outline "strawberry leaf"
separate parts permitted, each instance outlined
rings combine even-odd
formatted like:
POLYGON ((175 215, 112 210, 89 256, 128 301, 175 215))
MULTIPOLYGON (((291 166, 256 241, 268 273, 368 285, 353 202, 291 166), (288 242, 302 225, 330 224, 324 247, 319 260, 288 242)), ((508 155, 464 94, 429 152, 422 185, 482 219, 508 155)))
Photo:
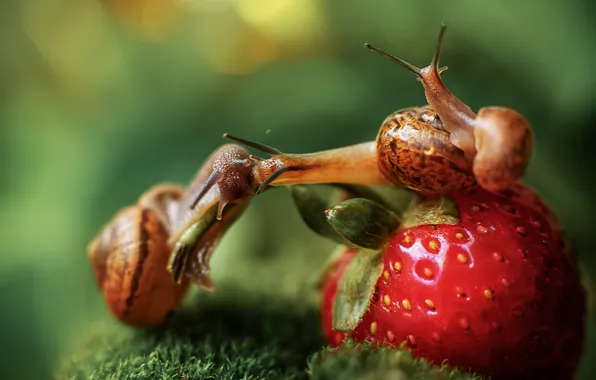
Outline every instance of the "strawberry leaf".
POLYGON ((327 203, 310 185, 294 185, 289 187, 293 200, 300 215, 305 224, 313 231, 339 244, 345 245, 347 242, 334 230, 332 226, 328 224, 325 216, 325 212, 328 207, 327 203))
POLYGON ((333 316, 333 329, 342 332, 348 332, 353 330, 357 326, 368 307, 371 299, 373 295, 376 283, 382 272, 383 268, 381 251, 373 251, 365 249, 360 249, 351 260, 339 282, 337 292, 334 303, 333 316))
POLYGON ((396 207, 389 203, 379 194, 369 187, 359 185, 330 183, 331 187, 339 190, 339 196, 332 200, 326 200, 314 190, 314 185, 293 185, 289 187, 294 203, 304 223, 314 232, 339 244, 353 248, 364 248, 375 249, 384 243, 386 238, 386 229, 393 231, 398 227, 399 221, 396 212, 391 211, 396 207), (336 202, 341 202, 330 210, 328 208, 336 202), (360 200, 353 203, 347 202, 355 198, 360 200), (347 224, 354 224, 353 228, 347 224), (349 218, 348 222, 342 219, 349 218))
POLYGON ((417 195, 413 199, 406 213, 402 224, 402 228, 407 228, 420 225, 437 224, 457 224, 460 222, 459 215, 459 209, 457 203, 449 197, 443 196, 430 196, 426 197, 421 195, 417 195))
POLYGON ((399 227, 400 221, 399 217, 390 210, 371 200, 363 198, 352 198, 338 204, 332 208, 326 211, 326 219, 338 234, 355 246, 370 249, 379 249, 383 247, 393 232, 399 227))

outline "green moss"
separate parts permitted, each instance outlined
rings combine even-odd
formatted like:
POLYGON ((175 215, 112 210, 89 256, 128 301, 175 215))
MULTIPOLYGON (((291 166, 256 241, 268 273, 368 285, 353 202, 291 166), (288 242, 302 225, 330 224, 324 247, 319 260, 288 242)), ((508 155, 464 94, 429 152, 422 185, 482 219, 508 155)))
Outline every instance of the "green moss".
POLYGON ((322 348, 322 339, 316 327, 318 323, 315 311, 300 307, 287 300, 258 297, 241 299, 236 295, 244 293, 222 288, 211 294, 200 294, 193 304, 171 317, 164 326, 148 331, 138 331, 111 323, 96 329, 77 355, 64 363, 55 376, 60 379, 168 379, 179 378, 202 379, 293 379, 304 378, 304 368, 308 355, 322 348))
POLYGON ((426 361, 414 358, 408 351, 379 347, 375 348, 367 344, 358 345, 351 343, 347 343, 339 349, 333 350, 328 348, 321 351, 311 357, 308 371, 310 379, 317 380, 337 379, 380 380, 436 379, 469 380, 481 380, 481 377, 459 371, 445 366, 441 367, 429 365, 426 361))
MULTIPOLYGON (((221 288, 213 294, 201 294, 185 308, 171 317, 164 326, 148 331, 140 331, 122 326, 114 321, 98 324, 91 330, 83 345, 75 350, 73 356, 64 361, 55 374, 56 379, 305 379, 340 379, 388 378, 403 379, 394 374, 416 375, 417 379, 436 378, 440 369, 414 359, 406 352, 362 346, 356 356, 352 344, 336 351, 325 349, 317 311, 294 299, 275 298, 270 296, 256 296, 245 298, 244 293, 231 288, 221 288)), ((473 379, 447 370, 441 370, 444 379, 473 379)))

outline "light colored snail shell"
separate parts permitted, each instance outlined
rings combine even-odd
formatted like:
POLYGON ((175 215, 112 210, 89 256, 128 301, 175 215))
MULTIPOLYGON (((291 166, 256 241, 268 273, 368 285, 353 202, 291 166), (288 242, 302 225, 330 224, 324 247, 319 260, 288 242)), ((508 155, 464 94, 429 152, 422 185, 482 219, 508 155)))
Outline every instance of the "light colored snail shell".
POLYGON ((131 326, 153 326, 163 323, 169 312, 178 308, 189 286, 188 280, 176 285, 167 269, 167 265, 171 248, 169 244, 169 230, 155 210, 137 204, 121 210, 90 244, 88 250, 88 256, 91 261, 96 281, 102 292, 109 310, 121 321, 131 326))

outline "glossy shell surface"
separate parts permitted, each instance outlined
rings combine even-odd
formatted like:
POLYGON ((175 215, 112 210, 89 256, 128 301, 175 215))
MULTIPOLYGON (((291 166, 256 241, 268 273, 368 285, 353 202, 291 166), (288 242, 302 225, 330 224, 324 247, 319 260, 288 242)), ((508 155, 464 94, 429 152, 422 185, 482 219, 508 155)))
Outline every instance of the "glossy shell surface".
POLYGON ((168 232, 153 210, 136 205, 126 208, 119 212, 90 245, 88 254, 93 266, 96 281, 102 291, 109 310, 124 323, 135 326, 151 326, 161 324, 169 312, 175 310, 179 305, 188 287, 188 281, 176 285, 167 269, 167 265, 171 248, 168 242, 168 232))
POLYGON ((417 191, 442 194, 447 194, 455 192, 467 191, 477 186, 472 170, 472 164, 466 160, 463 152, 450 143, 449 136, 437 114, 427 106, 418 108, 410 108, 398 110, 385 119, 377 136, 377 150, 379 167, 386 177, 398 185, 403 185, 417 191))

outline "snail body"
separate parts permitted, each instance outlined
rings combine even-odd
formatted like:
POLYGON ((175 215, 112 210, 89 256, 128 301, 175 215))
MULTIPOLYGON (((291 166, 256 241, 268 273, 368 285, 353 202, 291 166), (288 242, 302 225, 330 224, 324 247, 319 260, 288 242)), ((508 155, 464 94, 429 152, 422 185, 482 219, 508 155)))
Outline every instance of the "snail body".
POLYGON ((243 211, 251 194, 252 181, 246 172, 253 164, 246 149, 238 145, 228 144, 221 147, 210 156, 187 188, 170 184, 155 185, 140 196, 137 203, 121 210, 104 226, 88 246, 87 254, 92 267, 96 283, 102 292, 107 307, 114 316, 127 325, 142 327, 148 327, 162 324, 169 313, 178 309, 191 283, 209 291, 213 290, 214 286, 209 273, 209 261, 211 253, 227 229, 243 211), (224 212, 224 206, 231 203, 235 205, 224 212))

